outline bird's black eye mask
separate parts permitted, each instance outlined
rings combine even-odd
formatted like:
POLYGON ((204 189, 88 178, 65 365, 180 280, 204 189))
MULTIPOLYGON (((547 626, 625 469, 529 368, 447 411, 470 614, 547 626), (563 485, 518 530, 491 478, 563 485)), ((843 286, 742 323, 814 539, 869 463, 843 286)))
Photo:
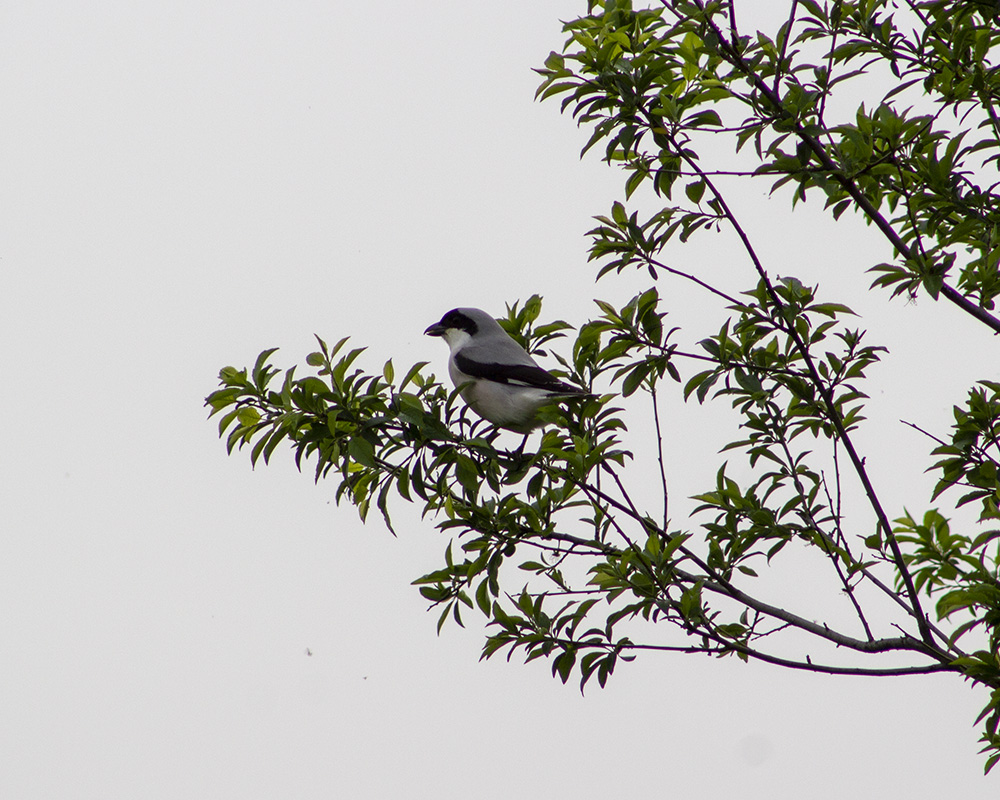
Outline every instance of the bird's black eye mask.
POLYGON ((440 324, 446 328, 463 330, 471 336, 474 336, 478 330, 476 322, 456 308, 443 315, 440 324))

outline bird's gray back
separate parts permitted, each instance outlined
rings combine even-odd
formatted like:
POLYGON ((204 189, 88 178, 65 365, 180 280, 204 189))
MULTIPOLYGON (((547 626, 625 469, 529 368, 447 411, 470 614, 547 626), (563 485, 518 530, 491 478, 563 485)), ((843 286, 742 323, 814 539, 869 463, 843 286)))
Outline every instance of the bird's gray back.
POLYGON ((465 355, 481 363, 500 363, 538 366, 534 360, 500 325, 490 314, 479 309, 470 308, 457 309, 474 321, 478 329, 476 335, 462 350, 465 355))

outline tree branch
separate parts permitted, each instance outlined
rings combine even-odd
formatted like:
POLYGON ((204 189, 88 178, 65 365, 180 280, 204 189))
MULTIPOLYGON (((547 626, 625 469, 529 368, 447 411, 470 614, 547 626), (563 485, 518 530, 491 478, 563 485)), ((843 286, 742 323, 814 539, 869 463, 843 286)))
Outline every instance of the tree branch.
MULTIPOLYGON (((784 330, 794 341, 810 374, 813 383, 820 393, 827 408, 827 414, 846 450, 890 546, 895 564, 903 580, 911 606, 911 612, 916 620, 923 639, 929 645, 933 645, 933 639, 916 590, 886 514, 867 473, 864 463, 855 449, 836 407, 835 400, 830 389, 822 380, 808 349, 793 325, 785 323, 784 330)), ((776 308, 783 309, 784 305, 774 288, 747 234, 719 190, 709 176, 702 173, 702 179, 740 239, 776 308)), ((680 157, 694 170, 700 171, 700 165, 671 138, 680 157)), ((655 120, 647 119, 652 127, 655 120)))
MULTIPOLYGON (((823 624, 818 624, 786 610, 761 601, 737 588, 684 545, 677 549, 709 577, 708 581, 675 567, 674 572, 685 581, 690 583, 701 582, 709 590, 732 599, 755 610, 786 622, 795 627, 841 646, 861 652, 883 652, 893 650, 911 650, 927 654, 945 663, 950 662, 951 656, 938 650, 935 645, 908 636, 870 641, 860 640, 840 633, 823 624)), ((638 522, 644 527, 650 526, 649 520, 640 513, 630 499, 617 474, 605 465, 601 466, 610 475, 625 498, 625 504, 620 503, 600 490, 588 485, 587 489, 620 511, 638 522)), ((584 488, 584 484, 577 484, 584 488)))
POLYGON ((799 670, 829 674, 878 677, 886 677, 929 674, 956 670, 947 664, 934 664, 919 666, 881 668, 845 667, 814 663, 807 657, 806 661, 796 661, 765 653, 737 643, 723 640, 719 641, 716 647, 700 646, 681 646, 642 644, 627 642, 591 642, 553 637, 547 641, 569 650, 600 649, 608 651, 635 650, 648 651, 715 654, 720 656, 736 652, 764 662, 799 670))

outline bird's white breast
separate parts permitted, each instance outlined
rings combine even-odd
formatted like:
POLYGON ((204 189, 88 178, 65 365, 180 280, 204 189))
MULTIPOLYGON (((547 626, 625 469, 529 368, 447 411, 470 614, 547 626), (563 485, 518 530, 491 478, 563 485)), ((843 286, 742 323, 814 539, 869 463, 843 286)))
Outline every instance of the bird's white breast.
POLYGON ((449 373, 456 386, 464 386, 461 392, 463 399, 476 413, 496 425, 526 432, 536 427, 535 416, 538 410, 551 401, 551 393, 541 388, 501 383, 483 379, 475 379, 461 372, 451 360, 449 364, 449 373))

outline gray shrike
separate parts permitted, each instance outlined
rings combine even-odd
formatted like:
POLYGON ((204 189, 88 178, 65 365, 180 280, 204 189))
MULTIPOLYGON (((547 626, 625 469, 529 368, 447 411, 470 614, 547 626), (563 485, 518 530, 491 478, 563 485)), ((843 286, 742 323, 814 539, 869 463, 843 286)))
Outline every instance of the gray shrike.
POLYGON ((539 409, 557 400, 592 397, 588 392, 560 380, 538 365, 522 347, 508 335, 494 318, 484 311, 473 308, 457 308, 446 313, 439 322, 427 327, 425 334, 443 338, 450 348, 449 373, 456 387, 461 387, 462 398, 478 415, 497 426, 525 434, 544 424, 535 417, 539 409))

